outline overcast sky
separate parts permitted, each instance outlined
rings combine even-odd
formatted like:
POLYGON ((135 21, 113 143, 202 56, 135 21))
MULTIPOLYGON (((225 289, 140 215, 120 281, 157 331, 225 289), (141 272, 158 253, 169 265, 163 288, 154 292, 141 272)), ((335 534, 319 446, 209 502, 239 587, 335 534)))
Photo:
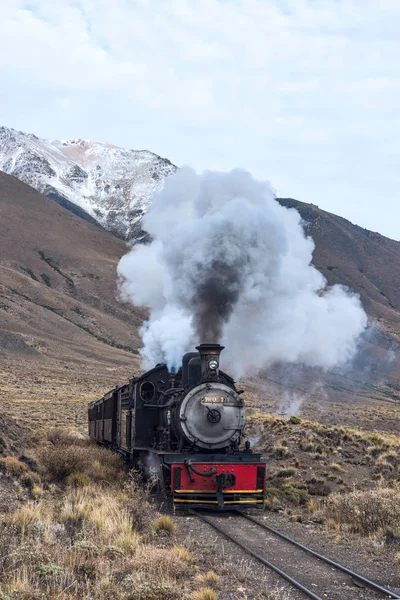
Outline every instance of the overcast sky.
POLYGON ((0 2, 0 124, 54 139, 79 137, 100 140, 135 149, 149 149, 179 165, 190 164, 199 170, 244 167, 257 177, 269 180, 279 196, 290 196, 341 215, 358 224, 400 240, 400 0, 4 0, 0 2))

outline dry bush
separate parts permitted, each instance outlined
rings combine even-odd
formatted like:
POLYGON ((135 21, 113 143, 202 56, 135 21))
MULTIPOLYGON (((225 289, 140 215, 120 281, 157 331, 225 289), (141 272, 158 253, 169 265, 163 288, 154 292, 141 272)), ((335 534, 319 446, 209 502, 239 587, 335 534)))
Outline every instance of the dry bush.
POLYGON ((280 478, 287 478, 291 477, 296 474, 296 469, 294 468, 284 468, 286 469, 282 469, 275 474, 275 477, 280 478))
POLYGON ((74 473, 83 472, 87 464, 87 454, 84 448, 77 446, 60 445, 53 448, 46 448, 38 455, 50 479, 57 482, 64 482, 67 477, 74 473))
POLYGON ((47 440, 55 446, 62 446, 76 444, 85 444, 87 439, 84 436, 73 430, 58 427, 48 431, 46 436, 47 440))
POLYGON ((125 600, 178 600, 178 598, 184 598, 184 595, 181 589, 172 582, 164 581, 152 581, 150 582, 141 582, 133 583, 128 593, 122 597, 125 600))
POLYGON ((23 537, 30 532, 35 531, 39 531, 52 519, 52 508, 51 504, 44 502, 39 503, 30 501, 3 516, 2 522, 5 527, 10 526, 23 537))
POLYGON ((388 528, 396 529, 400 528, 400 489, 378 488, 374 490, 364 491, 356 491, 345 494, 336 494, 331 496, 325 503, 323 510, 324 515, 328 518, 341 525, 345 525, 349 527, 351 531, 360 533, 363 535, 368 535, 383 531, 388 528))
POLYGON ((194 559, 190 552, 179 546, 163 549, 142 542, 142 537, 135 528, 131 505, 140 498, 141 507, 150 512, 150 508, 145 507, 141 496, 136 497, 132 484, 119 488, 92 483, 89 487, 66 488, 61 496, 48 494, 36 502, 30 502, 7 514, 0 517, 0 526, 3 534, 0 539, 0 598, 21 598, 16 594, 26 593, 26 599, 43 598, 64 598, 64 590, 69 589, 65 598, 88 600, 95 598, 105 600, 112 597, 118 600, 158 599, 183 597, 178 584, 188 577, 188 563, 192 563, 194 559))
POLYGON ((124 490, 116 490, 93 485, 92 487, 72 489, 66 491, 59 506, 59 520, 69 532, 71 539, 75 540, 79 537, 95 537, 98 543, 106 545, 114 545, 129 554, 134 550, 140 541, 140 537, 134 528, 134 523, 129 508, 129 498, 124 490))
POLYGON ((281 460, 289 457, 289 451, 287 447, 281 444, 276 446, 275 447, 273 453, 276 458, 281 460))
POLYGON ((292 415, 289 419, 289 423, 292 424, 301 424, 302 420, 300 417, 292 415))
POLYGON ((51 444, 39 451, 39 458, 50 480, 63 483, 68 479, 70 484, 79 487, 87 485, 91 482, 106 482, 110 484, 119 483, 125 477, 122 458, 117 454, 99 446, 90 440, 62 429, 53 429, 48 435, 51 444))
POLYGON ((188 571, 188 564, 172 548, 159 548, 145 544, 138 547, 133 557, 127 563, 126 567, 129 572, 139 571, 142 575, 146 575, 155 580, 165 577, 170 580, 177 580, 187 575, 188 571))
POLYGON ((16 457, 9 456, 0 459, 0 469, 10 475, 14 477, 20 477, 28 472, 28 468, 26 464, 20 461, 16 457))

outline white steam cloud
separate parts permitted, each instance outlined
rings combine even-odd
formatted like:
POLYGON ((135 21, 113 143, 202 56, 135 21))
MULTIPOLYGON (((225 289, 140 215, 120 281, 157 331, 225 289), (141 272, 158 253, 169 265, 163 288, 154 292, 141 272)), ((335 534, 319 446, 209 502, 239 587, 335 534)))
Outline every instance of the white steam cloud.
POLYGON ((224 366, 237 376, 250 373, 279 361, 320 367, 326 369, 345 364, 355 355, 360 335, 367 325, 367 318, 358 296, 341 286, 326 287, 326 279, 310 264, 315 243, 303 233, 299 212, 280 206, 268 184, 254 180, 248 172, 239 169, 228 173, 208 172, 198 176, 190 167, 184 167, 168 178, 162 191, 158 194, 143 221, 143 226, 153 240, 150 244, 136 245, 121 260, 118 266, 123 296, 138 305, 150 307, 150 318, 142 327, 144 367, 149 367, 160 361, 178 369, 184 352, 192 350, 199 343, 223 343, 226 347, 223 356, 224 366))

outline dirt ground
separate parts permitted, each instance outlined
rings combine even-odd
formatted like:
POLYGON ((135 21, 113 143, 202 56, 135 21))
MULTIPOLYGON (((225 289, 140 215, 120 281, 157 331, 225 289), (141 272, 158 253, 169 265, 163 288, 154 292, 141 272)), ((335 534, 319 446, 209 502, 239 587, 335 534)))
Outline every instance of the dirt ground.
MULTIPOLYGON (((178 538, 192 549, 200 559, 200 565, 203 570, 212 569, 220 576, 219 600, 262 600, 266 599, 293 600, 302 600, 304 595, 272 571, 267 569, 255 559, 246 555, 243 551, 194 516, 181 514, 177 519, 179 529, 178 538)), ((249 544, 267 559, 281 568, 300 578, 306 573, 307 586, 317 594, 332 599, 343 600, 347 599, 380 598, 368 590, 358 587, 350 576, 339 574, 335 571, 330 581, 328 575, 332 569, 307 556, 299 550, 295 550, 290 546, 282 550, 274 537, 264 536, 238 517, 226 515, 217 519, 223 527, 249 544), (257 537, 258 545, 253 543, 257 537)), ((395 592, 400 594, 400 569, 394 555, 388 560, 387 555, 366 556, 361 549, 338 543, 319 526, 313 523, 301 524, 290 522, 286 515, 274 514, 261 515, 252 513, 261 521, 319 552, 395 592)))

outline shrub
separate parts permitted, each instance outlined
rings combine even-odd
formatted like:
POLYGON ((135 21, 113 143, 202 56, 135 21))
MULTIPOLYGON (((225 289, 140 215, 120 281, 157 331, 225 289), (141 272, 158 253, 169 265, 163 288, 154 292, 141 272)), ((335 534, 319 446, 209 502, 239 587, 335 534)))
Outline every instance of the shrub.
POLYGON ((137 583, 131 593, 126 595, 126 600, 176 600, 182 596, 180 590, 173 584, 161 582, 152 582, 148 583, 137 583))
POLYGON ((137 549, 134 555, 129 561, 126 566, 126 570, 130 572, 139 572, 152 580, 160 580, 163 578, 169 580, 175 580, 185 577, 188 572, 188 562, 181 557, 173 548, 158 548, 148 544, 142 544, 137 549))
POLYGON ((294 424, 300 424, 302 422, 301 418, 298 417, 293 415, 289 419, 289 423, 294 424))
POLYGON ((75 444, 85 442, 85 438, 77 433, 61 427, 57 427, 47 432, 47 440, 55 446, 61 446, 75 444))
POLYGON ((125 477, 125 472, 123 468, 123 461, 120 455, 113 453, 78 435, 73 434, 63 429, 55 429, 48 433, 52 446, 44 448, 39 452, 39 457, 51 480, 61 483, 67 483, 75 487, 83 487, 88 485, 92 482, 106 482, 110 484, 119 484, 125 477))
POLYGON ((27 473, 28 469, 27 465, 16 458, 11 456, 9 456, 4 458, 0 459, 0 468, 9 475, 15 477, 19 477, 27 473))
POLYGON ((332 471, 336 473, 344 473, 346 472, 341 465, 340 465, 336 463, 332 463, 329 467, 331 471, 332 471))
POLYGON ((320 496, 324 497, 329 495, 332 491, 331 487, 323 481, 317 480, 317 481, 309 483, 308 486, 308 493, 313 496, 320 496))
POLYGON ((282 487, 267 487, 266 494, 266 508, 271 509, 280 503, 285 503, 296 506, 307 506, 310 500, 310 496, 306 490, 289 485, 282 485, 282 487))
POLYGON ((283 459, 288 457, 289 455, 289 453, 288 448, 282 445, 278 446, 277 445, 274 449, 274 454, 277 459, 283 459))
POLYGON ((71 473, 84 472, 87 462, 87 455, 83 448, 76 446, 59 445, 51 449, 44 449, 40 454, 41 461, 51 479, 58 482, 64 482, 71 473))
POLYGON ((296 469, 294 468, 287 468, 281 470, 276 473, 276 477, 281 478, 288 478, 296 474, 296 469))
POLYGON ((40 476, 36 473, 32 472, 28 473, 25 473, 22 478, 21 482, 24 486, 30 490, 31 490, 35 487, 33 486, 38 486, 41 484, 41 480, 40 476))
POLYGON ((356 491, 345 494, 336 494, 331 496, 326 502, 324 508, 324 513, 329 519, 333 519, 336 523, 349 526, 352 531, 360 533, 364 535, 369 535, 384 530, 389 527, 395 529, 400 527, 400 490, 385 488, 378 488, 378 489, 366 491, 356 491))
POLYGON ((19 458, 19 460, 27 465, 29 469, 33 471, 37 471, 38 469, 37 461, 33 458, 29 456, 23 455, 22 454, 19 458))

